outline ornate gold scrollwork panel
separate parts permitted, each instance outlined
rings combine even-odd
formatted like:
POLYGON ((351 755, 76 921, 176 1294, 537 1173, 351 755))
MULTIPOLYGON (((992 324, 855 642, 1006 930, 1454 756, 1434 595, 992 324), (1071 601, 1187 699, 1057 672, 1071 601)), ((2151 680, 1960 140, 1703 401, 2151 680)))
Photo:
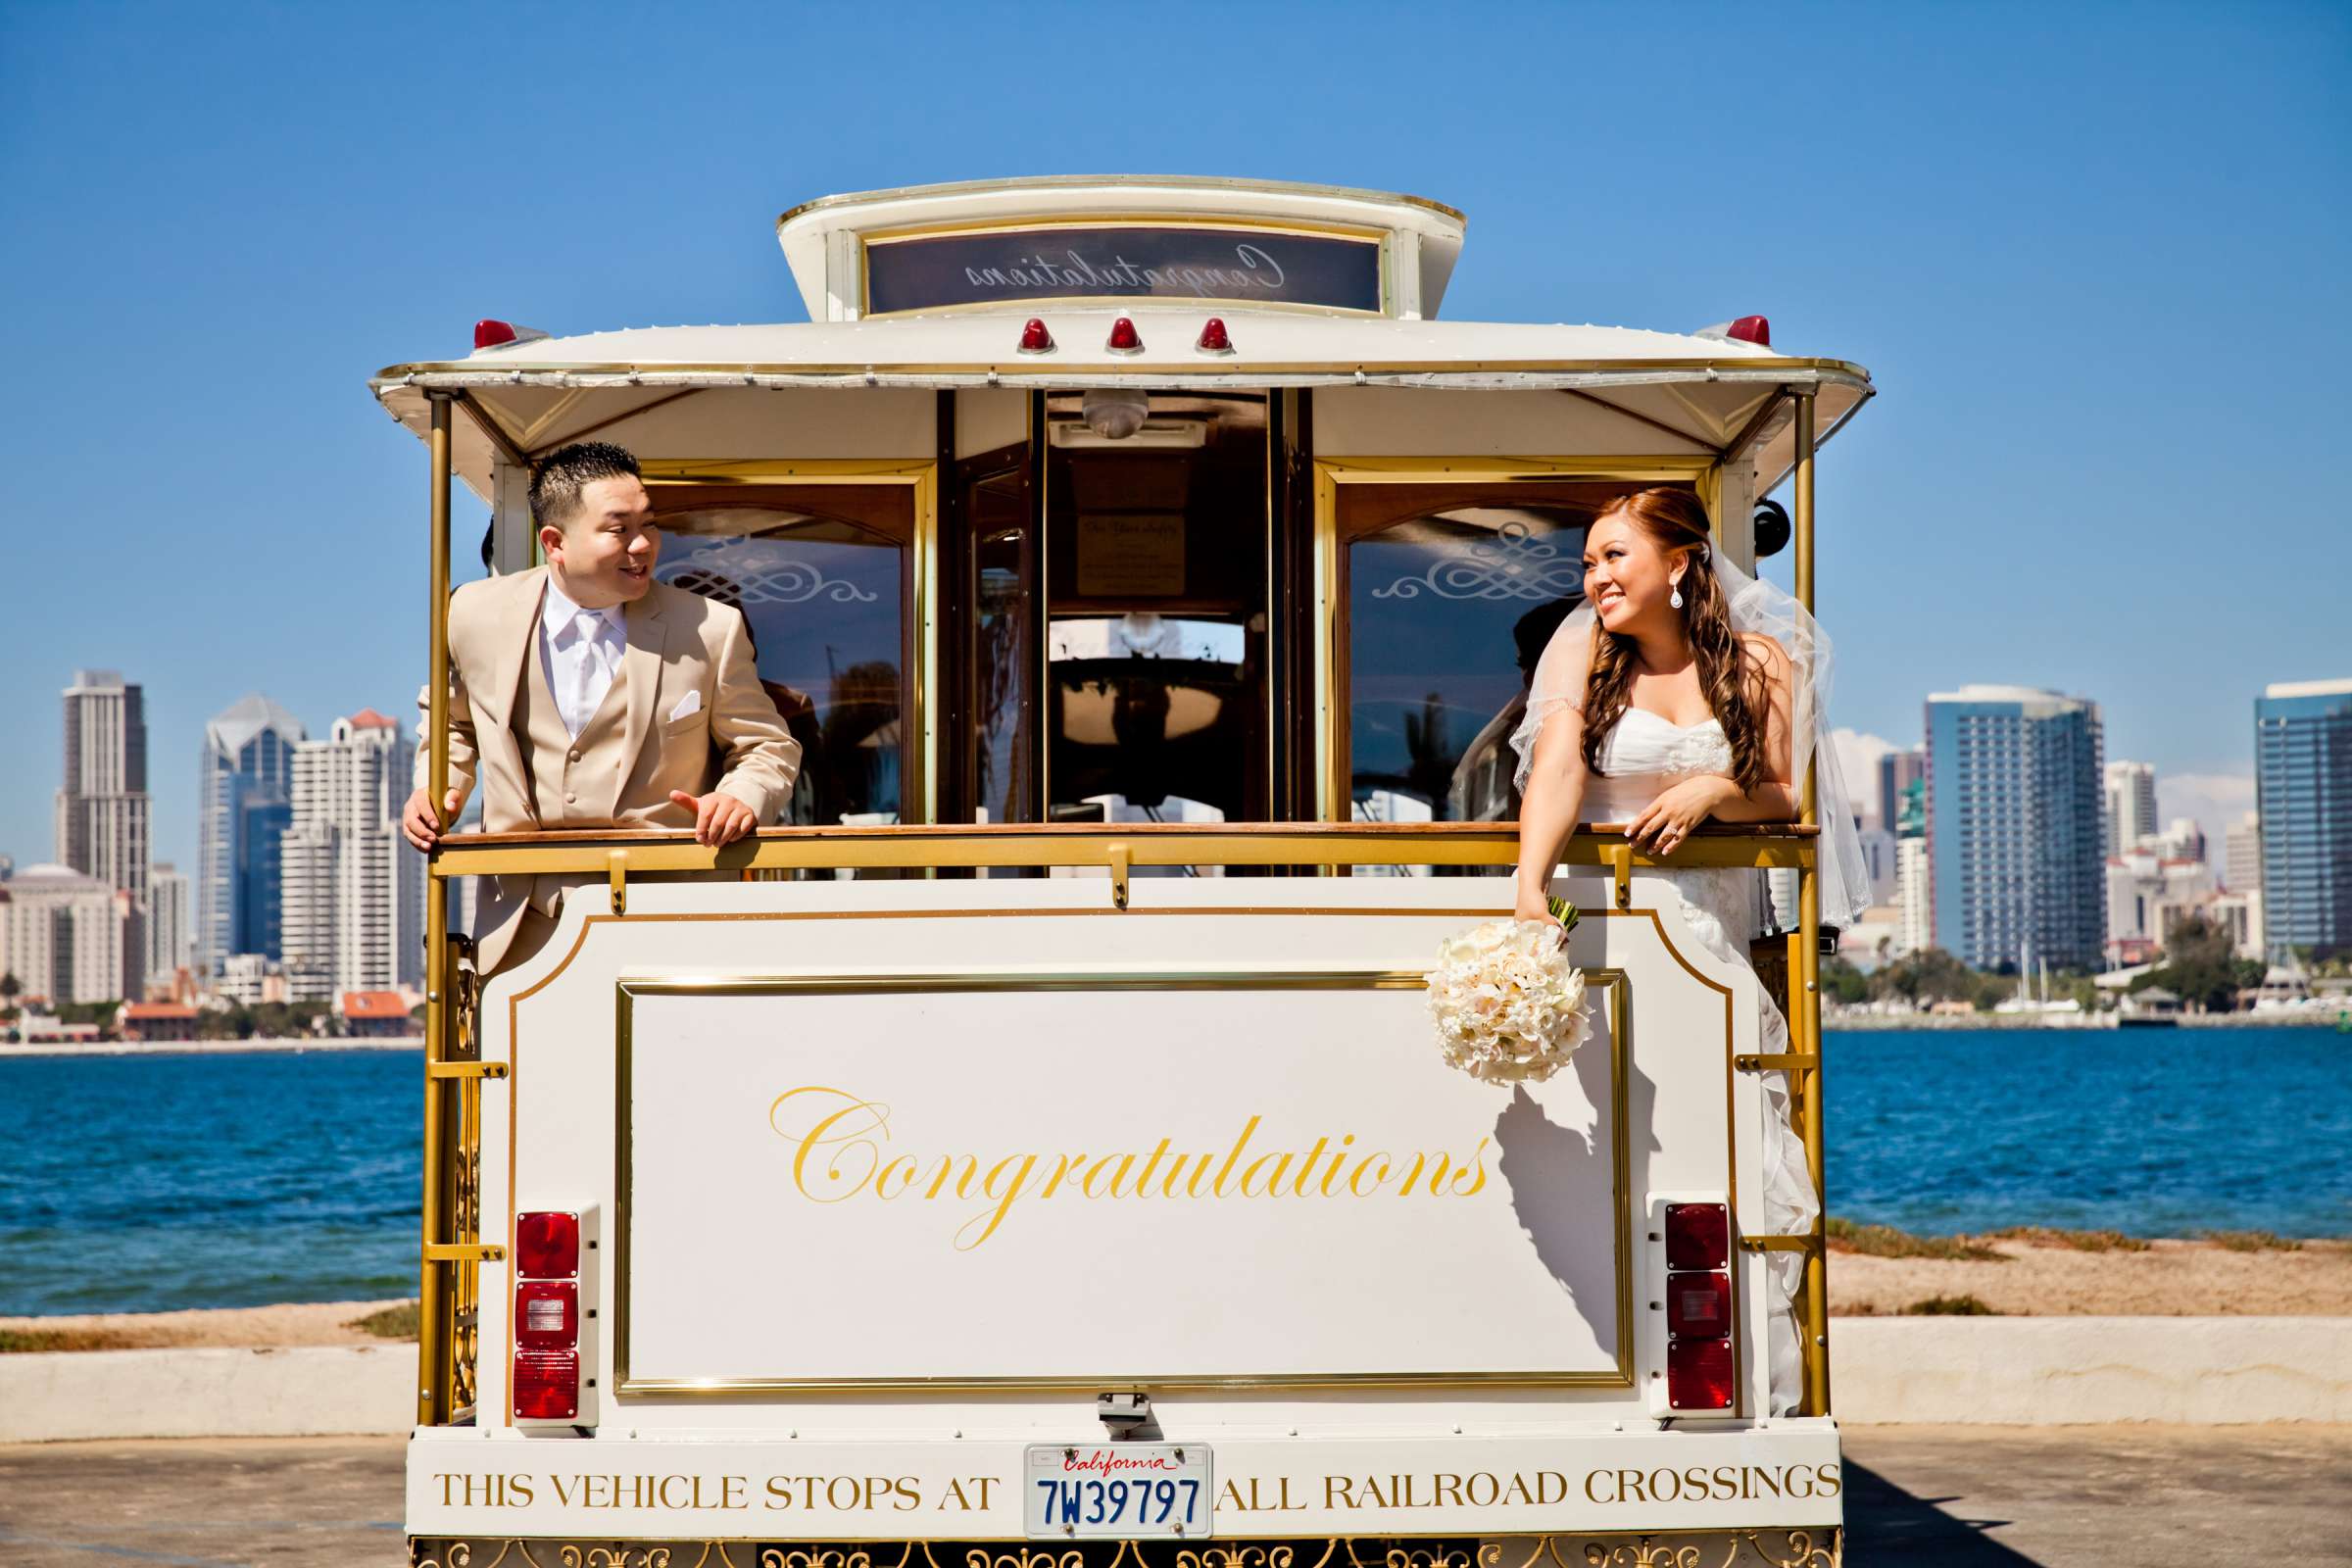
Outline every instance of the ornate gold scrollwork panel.
POLYGON ((1525 1536, 1468 1545, 1458 1538, 1428 1542, 1386 1538, 1328 1538, 1317 1554, 1313 1542, 1237 1542, 1107 1541, 1043 1545, 1015 1543, 904 1543, 894 1561, 868 1544, 782 1545, 714 1540, 635 1544, 505 1540, 485 1563, 475 1559, 494 1543, 457 1540, 412 1542, 415 1568, 499 1568, 512 1552, 536 1568, 1331 1568, 1343 1553, 1348 1568, 1534 1568, 1545 1557, 1549 1568, 1842 1568, 1842 1530, 1822 1530, 1703 1531, 1685 1534, 1525 1536), (556 1553, 557 1565, 545 1564, 532 1546, 556 1553), (699 1547, 700 1554, 687 1563, 682 1554, 699 1547))

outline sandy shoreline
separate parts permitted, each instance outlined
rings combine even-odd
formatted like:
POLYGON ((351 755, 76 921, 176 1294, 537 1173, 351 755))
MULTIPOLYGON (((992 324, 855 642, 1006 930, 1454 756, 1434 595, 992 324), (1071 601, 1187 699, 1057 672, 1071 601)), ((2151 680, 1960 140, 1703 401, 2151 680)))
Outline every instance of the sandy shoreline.
MULTIPOLYGON (((2051 1316, 2352 1316, 2352 1242, 2309 1242, 2297 1250, 2237 1250, 2210 1241, 2156 1241, 2141 1250, 2093 1251, 2014 1240, 1984 1242, 1997 1256, 1991 1260, 1879 1256, 1833 1246, 1830 1274, 1834 1314, 1897 1315, 1932 1298, 1972 1297, 1997 1314, 2051 1316)), ((400 1301, 291 1303, 246 1308, 0 1318, 0 1347, 12 1337, 68 1337, 60 1348, 253 1348, 381 1345, 392 1343, 351 1325, 400 1301)))

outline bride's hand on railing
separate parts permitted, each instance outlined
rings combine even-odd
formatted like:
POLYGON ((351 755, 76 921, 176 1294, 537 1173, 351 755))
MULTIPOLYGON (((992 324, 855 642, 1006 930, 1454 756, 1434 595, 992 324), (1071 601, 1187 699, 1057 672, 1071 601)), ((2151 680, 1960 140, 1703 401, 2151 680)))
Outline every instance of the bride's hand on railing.
POLYGON ((1627 837, 1647 854, 1660 857, 1667 856, 1688 839, 1692 831, 1728 802, 1741 798, 1737 785, 1731 780, 1717 775, 1702 775, 1682 780, 1663 791, 1627 825, 1627 837))

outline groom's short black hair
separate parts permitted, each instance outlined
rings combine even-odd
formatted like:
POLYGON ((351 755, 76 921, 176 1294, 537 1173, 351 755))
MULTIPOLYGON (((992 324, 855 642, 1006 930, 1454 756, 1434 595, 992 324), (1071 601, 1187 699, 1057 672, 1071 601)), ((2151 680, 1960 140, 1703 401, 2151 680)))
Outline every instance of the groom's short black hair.
POLYGON ((527 499, 536 524, 563 527, 578 508, 584 487, 597 481, 624 476, 642 478, 638 461, 625 449, 608 442, 580 442, 562 447, 542 461, 534 472, 527 499))

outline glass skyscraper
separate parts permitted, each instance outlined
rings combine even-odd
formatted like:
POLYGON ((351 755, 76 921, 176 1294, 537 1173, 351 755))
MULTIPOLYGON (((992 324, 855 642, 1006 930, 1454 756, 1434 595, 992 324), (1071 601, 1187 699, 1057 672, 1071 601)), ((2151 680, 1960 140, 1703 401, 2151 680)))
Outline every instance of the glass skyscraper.
POLYGON ((258 694, 241 700, 208 723, 200 763, 200 813, 195 920, 196 967, 201 974, 216 974, 230 955, 256 954, 274 960, 282 957, 282 910, 280 842, 290 823, 293 748, 307 737, 301 723, 282 708, 258 694))
POLYGON ((2272 956, 2283 958, 2303 951, 2318 958, 2352 952, 2352 679, 2272 684, 2256 702, 2255 749, 2261 840, 2264 942, 2272 956))
POLYGON ((1935 943, 1977 967, 2035 963, 2094 969, 2100 965, 2105 925, 2103 735, 2099 708, 2089 701, 2022 686, 1974 685, 1931 696, 1927 706, 1929 856, 1935 943))

